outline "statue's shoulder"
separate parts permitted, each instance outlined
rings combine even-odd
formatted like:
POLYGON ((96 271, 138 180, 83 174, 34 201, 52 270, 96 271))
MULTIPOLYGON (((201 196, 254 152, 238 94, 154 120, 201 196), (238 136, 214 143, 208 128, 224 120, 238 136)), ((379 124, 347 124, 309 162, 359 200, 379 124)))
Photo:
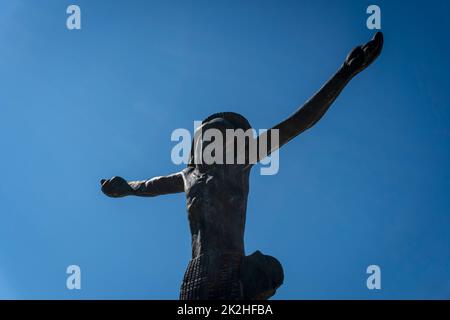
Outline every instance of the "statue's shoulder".
POLYGON ((193 179, 193 177, 195 169, 194 167, 189 166, 184 169, 180 171, 181 174, 183 178, 185 185, 190 185, 190 183, 193 179))
POLYGON ((189 175, 193 173, 195 169, 195 167, 189 166, 188 165, 185 169, 181 170, 181 174, 184 176, 185 176, 189 175))

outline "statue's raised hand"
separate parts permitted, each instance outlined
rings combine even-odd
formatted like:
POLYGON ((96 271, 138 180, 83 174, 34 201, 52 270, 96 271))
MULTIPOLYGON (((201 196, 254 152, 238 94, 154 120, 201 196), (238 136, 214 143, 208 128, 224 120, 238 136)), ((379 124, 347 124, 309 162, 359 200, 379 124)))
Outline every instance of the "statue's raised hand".
POLYGON ((377 32, 371 41, 364 45, 354 48, 349 54, 346 59, 344 63, 344 68, 350 72, 352 76, 356 75, 367 67, 378 57, 381 52, 383 45, 383 36, 381 32, 377 32))
POLYGON ((102 179, 101 182, 101 189, 104 194, 110 197, 121 197, 129 195, 133 192, 133 190, 126 180, 120 177, 117 177, 117 176, 110 179, 102 179))

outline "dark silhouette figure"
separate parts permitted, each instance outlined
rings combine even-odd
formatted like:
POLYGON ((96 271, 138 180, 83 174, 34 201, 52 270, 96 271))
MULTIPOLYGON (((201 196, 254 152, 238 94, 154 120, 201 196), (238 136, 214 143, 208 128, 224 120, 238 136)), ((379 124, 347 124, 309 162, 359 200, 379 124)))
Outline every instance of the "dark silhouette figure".
MULTIPOLYGON (((130 195, 152 197, 166 194, 182 192, 186 192, 188 217, 192 239, 192 258, 187 268, 181 287, 180 299, 266 299, 272 296, 283 281, 283 270, 280 263, 274 258, 257 251, 249 256, 245 256, 244 245, 244 232, 246 217, 247 200, 249 189, 249 174, 253 163, 235 164, 201 164, 194 161, 196 149, 203 150, 209 144, 202 140, 202 135, 197 133, 213 128, 223 132, 227 129, 241 129, 246 130, 251 128, 249 122, 241 115, 229 112, 216 113, 204 120, 195 135, 189 165, 183 171, 167 176, 154 178, 149 180, 128 182, 119 176, 108 180, 101 179, 102 192, 111 197, 121 197, 130 195)), ((336 73, 316 94, 292 115, 271 129, 279 129, 279 144, 268 148, 269 154, 318 122, 349 81, 373 62, 381 52, 383 44, 383 36, 379 31, 373 39, 363 46, 359 46, 352 50, 336 73)), ((262 135, 255 140, 260 141, 262 135)))

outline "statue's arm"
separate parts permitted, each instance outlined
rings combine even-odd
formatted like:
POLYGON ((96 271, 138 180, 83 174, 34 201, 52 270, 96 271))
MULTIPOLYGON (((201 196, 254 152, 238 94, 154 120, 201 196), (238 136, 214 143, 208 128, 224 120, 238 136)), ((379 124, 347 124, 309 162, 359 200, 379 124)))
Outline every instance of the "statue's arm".
MULTIPOLYGON (((346 59, 344 63, 334 75, 315 95, 289 117, 271 129, 278 129, 279 137, 279 141, 278 145, 272 145, 269 150, 269 153, 279 148, 304 131, 310 128, 320 120, 350 80, 357 74, 363 70, 375 60, 381 52, 383 44, 383 36, 381 32, 378 32, 373 39, 363 46, 359 46, 352 50, 346 59)), ((266 139, 267 131, 260 136, 259 141, 262 137, 266 139)))
POLYGON ((184 192, 184 180, 181 172, 170 175, 152 178, 153 179, 138 181, 127 181, 120 177, 114 177, 110 179, 101 179, 101 189, 105 195, 112 197, 122 197, 132 195, 136 196, 151 197, 174 193, 184 192))

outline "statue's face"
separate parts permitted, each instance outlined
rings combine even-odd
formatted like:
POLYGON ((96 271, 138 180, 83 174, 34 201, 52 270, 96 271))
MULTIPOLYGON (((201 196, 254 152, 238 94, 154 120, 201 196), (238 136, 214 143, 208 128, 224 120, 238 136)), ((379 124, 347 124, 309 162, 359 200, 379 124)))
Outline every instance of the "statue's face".
POLYGON ((197 167, 200 163, 202 167, 209 166, 217 166, 225 164, 229 165, 244 164, 237 162, 240 154, 245 157, 245 154, 248 149, 248 145, 244 145, 244 149, 240 149, 236 144, 236 139, 227 139, 231 132, 235 132, 236 128, 231 122, 226 119, 220 117, 216 117, 206 122, 196 129, 194 137, 194 144, 195 160, 194 162, 197 167))

